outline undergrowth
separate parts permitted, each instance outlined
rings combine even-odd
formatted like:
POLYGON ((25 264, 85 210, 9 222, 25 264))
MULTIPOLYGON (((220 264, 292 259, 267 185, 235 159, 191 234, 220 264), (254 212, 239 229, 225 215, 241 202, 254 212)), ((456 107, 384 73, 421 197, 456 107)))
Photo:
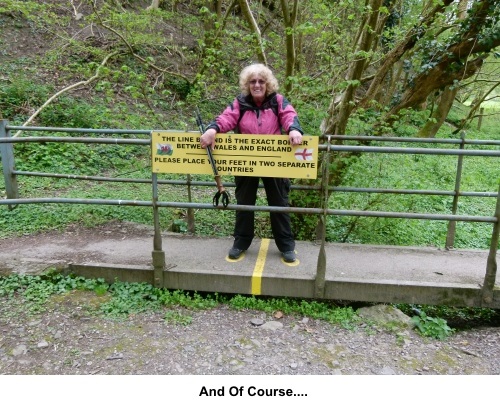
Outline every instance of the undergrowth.
POLYGON ((220 305, 226 305, 235 310, 251 309, 265 312, 270 315, 278 311, 284 314, 305 316, 314 319, 318 319, 349 328, 354 326, 357 322, 357 317, 353 308, 338 306, 331 303, 324 303, 287 298, 273 299, 237 295, 211 294, 204 294, 159 288, 146 283, 129 283, 117 281, 109 285, 102 279, 86 279, 82 277, 69 275, 62 275, 56 271, 50 271, 38 276, 14 274, 8 276, 0 277, 0 297, 18 300, 27 313, 36 314, 44 311, 50 296, 57 294, 65 294, 75 290, 93 291, 98 295, 105 298, 94 311, 93 315, 117 319, 140 313, 165 311, 165 322, 179 321, 187 321, 175 310, 181 308, 191 310, 205 310, 214 308, 220 305))
POLYGON ((409 316, 418 316, 422 318, 429 317, 440 319, 446 319, 448 327, 457 330, 465 330, 480 326, 500 326, 500 311, 495 309, 474 307, 454 307, 446 306, 424 305, 396 304, 396 307, 409 316))
MULTIPOLYGON (((164 322, 186 325, 192 321, 192 317, 183 311, 209 310, 224 305, 235 310, 252 310, 261 311, 271 316, 279 312, 283 315, 301 316, 324 321, 349 329, 357 328, 361 321, 353 307, 340 303, 288 298, 276 298, 191 292, 158 288, 146 283, 129 283, 117 281, 109 285, 102 279, 88 279, 78 276, 62 274, 55 270, 50 270, 40 275, 26 275, 16 274, 0 277, 0 297, 10 300, 16 300, 20 312, 34 315, 46 311, 51 296, 68 294, 76 290, 93 292, 100 298, 98 306, 90 310, 89 315, 100 316, 113 319, 124 319, 135 314, 158 312, 163 313, 164 322)), ((419 306, 400 304, 395 306, 410 316, 414 315, 413 320, 417 329, 422 335, 443 340, 457 330, 477 325, 481 321, 488 324, 498 324, 500 320, 500 311, 482 308, 457 308, 438 306, 419 306), (448 320, 457 326, 453 327, 448 325, 448 320)))

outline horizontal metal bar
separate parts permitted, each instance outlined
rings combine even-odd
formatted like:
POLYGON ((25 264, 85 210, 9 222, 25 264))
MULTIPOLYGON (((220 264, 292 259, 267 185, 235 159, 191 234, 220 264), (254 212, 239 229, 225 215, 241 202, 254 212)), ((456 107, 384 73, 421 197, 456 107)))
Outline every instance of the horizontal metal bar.
MULTIPOLYGON (((424 148, 408 148, 386 147, 359 146, 339 145, 327 145, 323 144, 319 146, 319 150, 337 152, 353 152, 376 153, 416 154, 437 155, 454 155, 477 156, 500 157, 500 150, 480 150, 448 149, 424 148)), ((152 140, 107 138, 94 138, 50 137, 18 137, 16 138, 1 138, 0 143, 17 143, 40 142, 55 142, 78 143, 118 144, 127 144, 150 145, 152 140)))
POLYGON ((15 199, 6 199, 0 200, 0 205, 4 205, 8 204, 12 205, 29 204, 72 204, 95 205, 109 205, 132 206, 151 206, 153 205, 151 201, 129 200, 118 200, 96 199, 63 198, 37 198, 15 199))
MULTIPOLYGON (((493 216, 489 217, 458 215, 415 213, 387 212, 379 211, 344 210, 313 208, 288 207, 264 206, 232 205, 228 205, 228 209, 247 211, 280 212, 311 214, 319 215, 326 213, 327 215, 342 216, 375 217, 393 218, 414 219, 440 220, 451 221, 478 222, 497 223, 497 218, 493 216)), ((158 203, 159 206, 163 206, 163 203, 158 203)))
POLYGON ((101 144, 114 144, 119 145, 124 144, 147 145, 151 145, 151 139, 135 139, 113 138, 100 138, 78 137, 18 137, 14 138, 12 137, 10 138, 0 138, 0 143, 40 143, 44 142, 65 143, 78 143, 101 144))
MULTIPOLYGON (((353 140, 357 141, 380 142, 388 142, 411 143, 422 143, 445 144, 454 144, 483 145, 500 145, 500 141, 494 140, 472 140, 464 139, 463 141, 460 139, 450 139, 428 138, 413 138, 397 137, 375 136, 361 136, 339 135, 329 135, 330 140, 353 140)), ((328 140, 328 135, 323 135, 319 138, 323 140, 328 140)))
MULTIPOLYGON (((118 178, 98 176, 92 176, 68 174, 62 174, 42 172, 35 172, 14 170, 11 174, 36 177, 59 178, 64 179, 109 182, 141 183, 148 184, 152 183, 151 179, 118 178)), ((334 192, 345 192, 354 193, 358 192, 390 194, 417 195, 455 196, 455 191, 429 190, 415 190, 393 189, 362 188, 340 187, 333 186, 328 189, 334 192)), ((214 186, 214 181, 198 181, 176 180, 158 180, 158 184, 179 185, 204 186, 214 186)), ((499 193, 491 192, 459 192, 457 195, 467 197, 491 197, 496 198, 499 193)), ((320 190, 321 186, 317 185, 313 186, 305 185, 292 185, 291 188, 297 190, 320 190)), ((223 182, 224 187, 235 187, 235 182, 223 182)), ((264 187, 260 182, 259 187, 262 188, 264 187)))
POLYGON ((369 211, 341 210, 327 210, 327 215, 348 216, 371 217, 394 218, 435 220, 456 221, 473 222, 496 223, 497 222, 497 218, 493 216, 478 216, 456 215, 434 214, 407 213, 391 212, 369 211))
MULTIPOLYGON (((265 206, 237 205, 230 204, 225 208, 221 206, 215 207, 210 204, 193 203, 171 202, 157 202, 155 206, 167 208, 186 208, 217 209, 241 211, 270 212, 281 212, 311 214, 317 215, 322 214, 342 216, 377 217, 392 218, 415 219, 440 220, 451 221, 477 222, 496 223, 497 217, 477 216, 433 214, 417 213, 385 212, 379 211, 341 210, 314 208, 265 206)), ((32 198, 28 199, 8 199, 0 200, 0 205, 36 204, 37 203, 55 203, 78 204, 101 205, 140 206, 150 207, 154 204, 150 201, 126 200, 86 199, 64 198, 32 198)))
POLYGON ((319 145, 319 150, 326 151, 328 150, 334 152, 354 152, 377 153, 415 154, 436 155, 455 155, 500 157, 500 150, 476 150, 454 149, 419 148, 382 147, 362 146, 334 145, 323 145, 319 145))
POLYGON ((47 127, 35 127, 15 126, 7 125, 6 128, 7 131, 11 130, 18 131, 31 131, 36 132, 40 131, 45 132, 55 132, 78 133, 86 133, 109 134, 138 134, 149 135, 151 132, 151 130, 134 130, 126 129, 128 130, 120 129, 100 129, 78 128, 47 127))
MULTIPOLYGON (((492 140, 472 140, 450 139, 428 138, 409 138, 399 137, 377 136, 371 136, 331 135, 321 135, 319 139, 344 140, 369 141, 384 142, 397 142, 420 143, 453 144, 460 144, 462 143, 472 145, 500 145, 500 141, 492 140)), ((30 131, 35 132, 39 131, 48 132, 85 133, 104 134, 132 134, 149 135, 153 130, 141 130, 119 129, 99 129, 77 128, 53 127, 31 127, 7 125, 5 130, 26 131, 30 131)))
MULTIPOLYGON (((362 192, 371 193, 394 194, 400 194, 423 195, 432 195, 451 196, 455 196, 455 191, 429 190, 399 189, 388 189, 366 188, 335 187, 331 187, 330 189, 335 192, 362 192)), ((495 192, 458 192, 458 196, 477 197, 497 197, 499 193, 495 192)))

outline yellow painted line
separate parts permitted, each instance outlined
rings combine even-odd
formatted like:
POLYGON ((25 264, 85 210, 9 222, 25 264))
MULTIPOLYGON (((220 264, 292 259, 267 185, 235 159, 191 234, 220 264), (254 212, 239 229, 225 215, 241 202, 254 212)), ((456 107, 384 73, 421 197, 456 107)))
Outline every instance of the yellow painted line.
POLYGON ((270 239, 262 239, 260 248, 254 269, 252 276, 251 289, 251 294, 256 295, 261 295, 261 282, 268 250, 270 242, 270 239))

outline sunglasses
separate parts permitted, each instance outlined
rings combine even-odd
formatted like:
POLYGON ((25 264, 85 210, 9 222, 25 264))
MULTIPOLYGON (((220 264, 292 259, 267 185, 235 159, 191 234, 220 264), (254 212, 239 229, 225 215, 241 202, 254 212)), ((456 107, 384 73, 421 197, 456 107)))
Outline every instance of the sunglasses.
POLYGON ((266 81, 261 79, 258 80, 254 79, 255 80, 250 80, 249 83, 250 85, 254 85, 258 83, 259 85, 263 85, 266 84, 266 81))

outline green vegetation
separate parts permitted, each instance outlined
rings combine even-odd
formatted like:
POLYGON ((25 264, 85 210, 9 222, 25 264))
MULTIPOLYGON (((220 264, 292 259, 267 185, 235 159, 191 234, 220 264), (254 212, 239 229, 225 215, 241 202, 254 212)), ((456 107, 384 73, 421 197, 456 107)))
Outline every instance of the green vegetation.
POLYGON ((25 312, 35 314, 44 311, 49 305, 50 297, 57 294, 67 294, 74 290, 92 291, 101 298, 97 309, 92 310, 94 315, 117 319, 125 318, 131 315, 146 312, 157 312, 165 311, 164 319, 168 323, 189 324, 192 318, 182 311, 207 310, 222 305, 226 305, 236 310, 250 309, 261 311, 271 315, 277 311, 289 315, 299 315, 322 320, 345 327, 353 327, 357 322, 357 317, 353 308, 340 306, 332 303, 325 303, 287 298, 271 299, 244 296, 238 295, 202 294, 195 292, 172 291, 158 288, 146 283, 126 283, 117 281, 108 286, 102 279, 92 280, 69 275, 65 276, 53 270, 41 275, 34 276, 14 274, 8 276, 0 277, 0 297, 19 300, 25 312))
POLYGON ((421 312, 420 316, 414 316, 412 319, 420 333, 424 336, 430 337, 442 340, 451 335, 454 330, 448 326, 446 321, 440 318, 438 318, 427 316, 425 312, 421 312))
POLYGON ((439 306, 429 305, 420 305, 398 304, 394 306, 409 316, 417 314, 420 318, 430 317, 438 319, 446 320, 447 325, 454 330, 461 330, 470 329, 480 325, 498 325, 500 321, 500 311, 488 308, 460 307, 439 306))
POLYGON ((102 289, 105 282, 101 279, 93 280, 80 277, 70 277, 64 276, 54 271, 50 271, 45 274, 35 276, 14 274, 6 277, 0 277, 0 297, 19 300, 25 312, 36 314, 45 310, 48 301, 51 296, 55 294, 62 294, 74 290, 94 291, 98 294, 102 294, 102 289))
MULTIPOLYGON (((403 155, 370 155, 366 154, 351 165, 341 186, 352 187, 411 190, 436 190, 453 191, 455 186, 457 156, 403 155)), ((372 244, 380 244, 406 246, 444 246, 448 224, 444 221, 412 220, 377 218, 329 217, 328 222, 327 239, 331 241, 372 244)), ((343 193, 333 193, 330 202, 330 208, 417 213, 444 214, 451 214, 453 197, 414 195, 343 193)), ((496 158, 465 157, 460 191, 482 191, 497 192, 499 183, 498 162, 496 158)), ((457 230, 455 248, 489 249, 491 237, 491 224, 484 224, 459 222, 457 226, 457 230)), ((496 198, 460 197, 457 215, 490 216, 494 214, 496 198)), ((492 132, 471 133, 466 138, 473 139, 496 139, 497 135, 492 132)), ((383 146, 409 147, 421 147, 423 145, 399 144, 383 146)), ((456 148, 456 146, 436 145, 440 149, 456 148)))
MULTIPOLYGON (((278 312, 283 315, 307 317, 324 321, 349 329, 359 326, 362 321, 352 306, 338 303, 288 298, 276 298, 219 294, 204 294, 156 288, 146 283, 126 283, 117 281, 110 285, 106 284, 103 279, 87 279, 77 276, 63 275, 53 269, 41 275, 24 275, 16 274, 0 277, 0 298, 7 300, 16 300, 17 304, 16 309, 24 313, 33 314, 44 312, 60 300, 53 297, 64 297, 74 291, 89 291, 95 295, 94 305, 83 305, 81 310, 88 315, 97 316, 120 320, 141 313, 163 313, 164 322, 186 326, 192 322, 192 311, 207 310, 223 305, 236 310, 252 310, 261 311, 272 317, 278 312)), ((497 324, 500 319, 500 311, 481 308, 457 308, 441 306, 417 306, 400 304, 395 306, 409 316, 419 313, 412 318, 420 333, 425 336, 443 340, 457 330, 462 330, 478 325, 497 324), (447 324, 454 324, 453 328, 447 324)))
POLYGON ((306 316, 315 319, 323 320, 334 324, 338 324, 347 327, 351 327, 355 322, 357 317, 354 310, 350 307, 346 307, 336 306, 336 304, 285 298, 278 299, 274 298, 262 299, 263 298, 241 296, 237 295, 228 302, 231 307, 239 309, 252 309, 272 313, 279 310, 285 314, 293 314, 306 316))

